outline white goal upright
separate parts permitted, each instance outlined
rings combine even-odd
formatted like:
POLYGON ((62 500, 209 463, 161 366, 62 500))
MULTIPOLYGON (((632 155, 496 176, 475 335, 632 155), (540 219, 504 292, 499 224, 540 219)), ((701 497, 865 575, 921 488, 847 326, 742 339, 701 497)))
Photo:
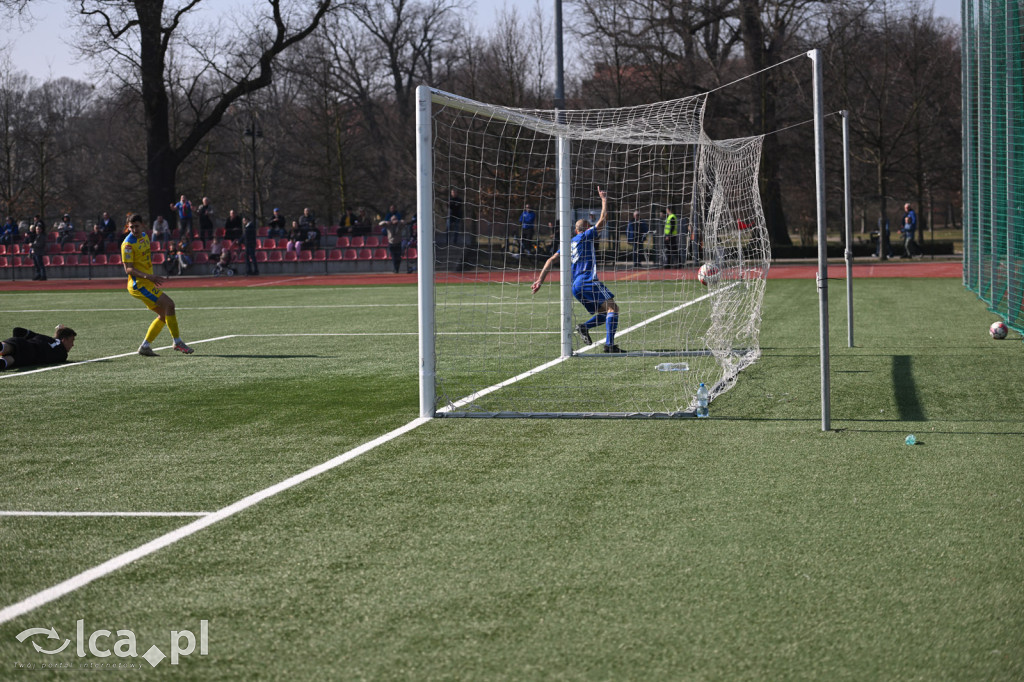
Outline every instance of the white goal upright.
POLYGON ((693 417, 698 384, 705 383, 713 398, 732 387, 740 370, 758 359, 761 307, 770 254, 757 184, 761 137, 711 141, 701 127, 706 95, 628 108, 572 111, 514 109, 480 103, 423 86, 418 89, 417 136, 421 416, 542 417, 693 417), (614 295, 620 311, 613 341, 624 353, 603 352, 608 331, 604 321, 588 331, 594 343, 587 343, 576 329, 593 317, 571 294, 570 258, 561 258, 537 294, 530 287, 554 250, 569 255, 574 223, 581 218, 595 224, 601 209, 598 187, 608 193, 608 222, 595 239, 599 278, 614 295), (536 215, 535 230, 524 232, 522 216, 527 207, 536 215), (675 235, 666 233, 666 214, 674 215, 675 235), (697 279, 701 266, 707 264, 705 283, 697 279))

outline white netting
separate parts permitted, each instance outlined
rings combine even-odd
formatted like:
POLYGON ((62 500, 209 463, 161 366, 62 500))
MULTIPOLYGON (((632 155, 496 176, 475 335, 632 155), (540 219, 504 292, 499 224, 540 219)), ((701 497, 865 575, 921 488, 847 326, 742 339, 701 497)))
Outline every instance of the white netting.
POLYGON ((739 370, 759 357, 760 309, 770 255, 757 187, 761 137, 712 142, 701 130, 705 96, 621 109, 555 112, 502 109, 434 91, 432 112, 433 222, 435 229, 434 290, 436 411, 447 414, 646 416, 677 415, 690 412, 698 382, 704 382, 716 396, 731 386, 739 370), (574 301, 571 326, 561 325, 558 265, 537 295, 530 288, 549 255, 558 248, 558 137, 569 140, 571 221, 582 218, 594 223, 601 207, 598 186, 609 194, 609 222, 596 241, 600 279, 612 291, 620 308, 616 341, 624 354, 604 354, 605 325, 591 329, 592 346, 573 333, 572 355, 562 355, 562 337, 592 315, 574 301), (642 240, 628 240, 628 221, 635 210, 649 228, 642 240), (525 240, 519 219, 528 203, 537 215, 535 234, 525 240), (664 209, 677 215, 678 249, 664 233, 664 209), (718 272, 706 286, 697 280, 698 267, 710 262, 718 272), (462 220, 453 223, 450 204, 453 189, 462 203, 462 220), (660 371, 657 365, 686 363, 687 371, 660 371))

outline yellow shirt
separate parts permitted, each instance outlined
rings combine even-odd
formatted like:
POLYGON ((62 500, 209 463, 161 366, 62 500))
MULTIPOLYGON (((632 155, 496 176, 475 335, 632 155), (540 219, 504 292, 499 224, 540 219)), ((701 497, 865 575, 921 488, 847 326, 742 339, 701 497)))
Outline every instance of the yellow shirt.
POLYGON ((147 274, 153 274, 153 269, 151 257, 149 236, 144 233, 137 238, 129 232, 121 245, 121 255, 122 263, 126 266, 131 266, 138 270, 147 274))
POLYGON ((677 234, 677 219, 675 213, 670 213, 665 220, 664 229, 664 235, 669 236, 677 234))

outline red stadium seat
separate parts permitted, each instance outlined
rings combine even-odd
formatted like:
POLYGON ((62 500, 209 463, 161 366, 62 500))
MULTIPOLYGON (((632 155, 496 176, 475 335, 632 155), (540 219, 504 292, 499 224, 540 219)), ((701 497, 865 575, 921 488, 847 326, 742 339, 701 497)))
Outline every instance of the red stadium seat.
POLYGON ((327 255, 327 259, 333 261, 338 261, 342 259, 342 249, 331 249, 327 255))
POLYGON ((384 248, 378 248, 374 250, 373 256, 373 260, 390 260, 390 255, 389 250, 384 248))
POLYGON ((63 256, 65 266, 76 266, 82 263, 82 259, 88 257, 84 256, 80 256, 76 254, 72 254, 63 256))
POLYGON ((59 233, 55 231, 47 232, 46 240, 51 243, 56 242, 58 238, 59 233))
POLYGON ((153 265, 159 265, 165 263, 165 254, 161 252, 153 253, 151 257, 153 265))
POLYGON ((210 262, 209 255, 207 252, 201 252, 193 253, 193 264, 207 264, 210 262))
POLYGON ((102 265, 107 265, 108 259, 106 255, 103 254, 99 254, 94 257, 92 261, 93 265, 101 266, 102 265))
POLYGON ((205 251, 205 245, 203 241, 199 239, 196 239, 191 242, 191 248, 194 253, 196 252, 205 251))
POLYGON ((365 247, 365 239, 361 236, 355 236, 350 239, 349 245, 353 248, 359 249, 365 247))
POLYGON ((44 258, 47 266, 64 266, 64 259, 62 255, 54 255, 52 256, 48 256, 44 258))
POLYGON ((158 241, 151 241, 151 251, 155 253, 156 252, 160 252, 164 251, 164 247, 162 242, 158 241))
POLYGON ((337 243, 338 248, 347 248, 350 246, 350 242, 349 237, 343 236, 338 238, 337 243))
POLYGON ((298 255, 293 251, 284 251, 283 258, 284 262, 298 262, 298 255))
POLYGON ((257 237, 262 238, 266 238, 269 234, 269 230, 270 230, 269 226, 258 227, 257 233, 257 237))
POLYGON ((257 263, 266 263, 268 260, 268 256, 266 251, 257 251, 256 255, 256 259, 257 263))
POLYGON ((414 260, 418 258, 418 253, 416 247, 408 247, 406 254, 406 260, 414 260))
POLYGON ((223 227, 219 227, 214 229, 214 236, 220 238, 224 238, 226 234, 226 229, 223 227))
POLYGON ((71 254, 76 253, 78 249, 74 243, 65 243, 61 249, 61 253, 66 254, 71 254))
POLYGON ((277 244, 274 238, 263 239, 259 244, 257 248, 270 250, 277 248, 277 244))
POLYGON ((273 250, 266 253, 268 262, 273 263, 279 263, 283 261, 282 251, 277 250, 273 250))
POLYGON ((115 254, 107 257, 107 265, 122 265, 121 255, 115 254))
POLYGON ((4 268, 9 267, 9 263, 8 258, 7 256, 0 256, 0 268, 4 268))
POLYGON ((52 254, 57 254, 61 253, 61 246, 55 243, 48 243, 45 248, 45 254, 49 255, 52 254))
POLYGON ((352 248, 348 248, 343 250, 343 254, 342 256, 343 260, 358 260, 358 254, 357 250, 352 248))
POLYGON ((298 253, 298 260, 304 262, 313 260, 313 252, 309 250, 304 250, 298 253))
POLYGON ((327 256, 326 251, 322 249, 318 249, 312 252, 312 261, 321 262, 325 261, 327 256))
POLYGON ((358 250, 358 256, 359 260, 373 260, 373 250, 368 248, 364 248, 358 250))
POLYGON ((371 248, 376 248, 381 246, 381 240, 376 236, 371 235, 364 238, 364 242, 365 246, 371 248))

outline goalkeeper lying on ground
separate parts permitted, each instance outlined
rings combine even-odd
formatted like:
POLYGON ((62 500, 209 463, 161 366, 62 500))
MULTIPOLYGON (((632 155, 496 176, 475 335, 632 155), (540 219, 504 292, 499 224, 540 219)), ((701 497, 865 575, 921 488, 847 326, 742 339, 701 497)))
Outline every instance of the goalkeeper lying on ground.
POLYGON ((74 330, 59 324, 55 330, 55 338, 18 327, 14 328, 12 337, 7 339, 0 344, 0 371, 16 366, 49 365, 60 364, 67 361, 68 353, 74 345, 76 334, 74 330))
MULTIPOLYGON (((572 294, 592 314, 591 318, 576 327, 577 333, 589 344, 593 343, 590 335, 589 330, 603 323, 607 326, 604 353, 625 353, 613 342, 618 323, 618 308, 613 295, 597 277, 597 262, 594 244, 596 236, 607 220, 607 194, 598 187, 598 191, 602 204, 601 214, 594 226, 584 219, 578 220, 575 225, 575 234, 571 241, 572 275, 572 294)), ((539 290, 551 268, 561 255, 559 249, 546 262, 538 278, 532 285, 533 294, 539 290)))

